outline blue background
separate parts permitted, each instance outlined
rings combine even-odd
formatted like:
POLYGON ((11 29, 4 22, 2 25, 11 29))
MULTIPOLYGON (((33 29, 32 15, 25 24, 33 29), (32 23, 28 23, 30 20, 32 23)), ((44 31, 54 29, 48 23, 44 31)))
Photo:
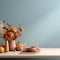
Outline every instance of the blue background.
MULTIPOLYGON (((13 25, 13 26, 18 27, 18 24, 20 24, 24 27, 25 31, 23 34, 22 32, 23 36, 24 37, 17 39, 16 43, 19 39, 19 41, 25 44, 26 43, 28 43, 29 46, 34 45, 41 47, 60 47, 60 0, 0 0, 0 20, 5 19, 13 25)), ((0 42, 3 42, 2 38, 1 40, 0 38, 0 42)))

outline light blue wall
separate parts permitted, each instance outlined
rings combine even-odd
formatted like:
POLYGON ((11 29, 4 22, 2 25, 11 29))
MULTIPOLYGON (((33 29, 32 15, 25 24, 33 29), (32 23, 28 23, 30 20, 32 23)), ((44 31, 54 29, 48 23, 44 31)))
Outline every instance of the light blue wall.
MULTIPOLYGON (((24 43, 25 42, 26 42, 31 46, 32 45, 36 45, 37 42, 39 45, 39 47, 60 47, 60 0, 0 0, 0 20, 5 19, 6 19, 8 22, 9 20, 12 25, 17 27, 19 25, 17 24, 22 24, 23 28, 24 26, 25 32, 23 33, 23 37, 18 39, 20 41, 24 43)), ((1 40, 0 40, 1 42, 3 41, 1 40)))

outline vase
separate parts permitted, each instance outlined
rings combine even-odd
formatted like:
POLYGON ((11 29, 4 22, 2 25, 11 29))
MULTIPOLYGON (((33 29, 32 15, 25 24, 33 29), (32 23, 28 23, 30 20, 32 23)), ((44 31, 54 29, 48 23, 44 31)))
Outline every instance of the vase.
POLYGON ((14 51, 16 47, 15 40, 11 40, 13 41, 9 41, 9 49, 10 51, 14 51))
POLYGON ((9 52, 9 44, 8 40, 5 40, 5 52, 9 52))

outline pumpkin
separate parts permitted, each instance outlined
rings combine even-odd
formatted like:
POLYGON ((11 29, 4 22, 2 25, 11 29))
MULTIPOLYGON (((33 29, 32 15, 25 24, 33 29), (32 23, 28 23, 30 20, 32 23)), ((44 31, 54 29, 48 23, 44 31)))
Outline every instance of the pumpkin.
POLYGON ((3 49, 5 48, 1 46, 0 49, 0 53, 3 53, 5 49, 3 49))
POLYGON ((16 45, 16 47, 23 47, 24 45, 22 43, 18 42, 16 45))
POLYGON ((19 41, 16 45, 16 50, 18 51, 22 51, 24 49, 24 45, 20 42, 19 41))
POLYGON ((22 47, 16 47, 16 50, 19 51, 23 51, 24 48, 22 47))

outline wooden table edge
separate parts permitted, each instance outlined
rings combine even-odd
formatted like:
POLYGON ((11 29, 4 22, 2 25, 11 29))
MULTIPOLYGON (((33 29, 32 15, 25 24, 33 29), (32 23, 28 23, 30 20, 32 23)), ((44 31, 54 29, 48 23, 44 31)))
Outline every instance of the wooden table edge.
POLYGON ((60 56, 0 56, 0 58, 60 58, 60 56))

